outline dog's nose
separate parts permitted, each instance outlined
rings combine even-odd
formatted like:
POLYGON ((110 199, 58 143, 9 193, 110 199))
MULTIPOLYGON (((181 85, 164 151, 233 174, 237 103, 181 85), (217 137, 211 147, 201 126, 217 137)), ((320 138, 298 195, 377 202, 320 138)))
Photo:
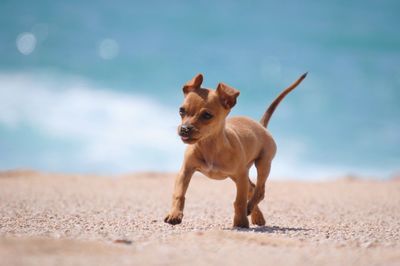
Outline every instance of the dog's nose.
POLYGON ((183 124, 182 126, 181 124, 180 130, 180 134, 183 135, 187 135, 192 131, 193 127, 194 126, 190 125, 183 124))

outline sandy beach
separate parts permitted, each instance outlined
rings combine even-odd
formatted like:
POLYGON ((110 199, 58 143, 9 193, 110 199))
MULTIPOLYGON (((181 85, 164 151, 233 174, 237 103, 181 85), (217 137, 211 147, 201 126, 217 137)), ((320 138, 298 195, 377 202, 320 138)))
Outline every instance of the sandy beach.
POLYGON ((0 173, 0 265, 7 265, 233 265, 246 264, 261 265, 400 265, 400 181, 378 181, 344 180, 321 182, 268 181, 266 197, 260 206, 268 223, 262 227, 253 226, 246 230, 232 229, 234 186, 231 180, 217 181, 211 180, 201 175, 195 175, 188 190, 184 220, 182 224, 173 226, 164 223, 163 219, 169 209, 174 175, 153 173, 127 175, 118 177, 78 175, 48 174, 31 171, 13 171, 0 173))

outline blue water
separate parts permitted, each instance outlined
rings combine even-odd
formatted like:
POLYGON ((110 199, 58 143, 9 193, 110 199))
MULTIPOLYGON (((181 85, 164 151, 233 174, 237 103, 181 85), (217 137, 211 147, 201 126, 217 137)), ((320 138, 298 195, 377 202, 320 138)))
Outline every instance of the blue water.
POLYGON ((94 2, 72 1, 0 1, 0 169, 29 168, 50 171, 117 173, 148 170, 161 171, 178 171, 184 146, 175 135, 175 128, 179 122, 177 110, 182 99, 181 86, 199 71, 205 75, 204 86, 213 88, 221 80, 240 90, 241 94, 232 115, 245 115, 259 119, 267 106, 281 90, 305 72, 310 72, 307 78, 278 108, 271 121, 269 128, 278 143, 278 153, 274 163, 272 176, 298 178, 323 178, 349 174, 387 178, 400 172, 400 66, 399 1, 318 1, 203 1, 199 3, 192 1, 98 1, 94 2), (28 52, 19 44, 25 35, 34 36, 34 44, 28 42, 28 52))

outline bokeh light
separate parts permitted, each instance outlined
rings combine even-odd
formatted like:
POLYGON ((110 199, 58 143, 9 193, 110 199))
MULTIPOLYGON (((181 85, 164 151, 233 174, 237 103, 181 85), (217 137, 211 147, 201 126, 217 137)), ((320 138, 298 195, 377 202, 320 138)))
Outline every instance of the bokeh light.
POLYGON ((115 58, 119 53, 119 46, 117 42, 115 40, 111 39, 103 39, 100 43, 98 50, 99 55, 102 59, 109 60, 115 58))
POLYGON ((20 53, 24 55, 28 55, 32 53, 35 50, 37 41, 35 35, 31 34, 33 33, 26 32, 25 33, 21 33, 17 38, 16 43, 17 48, 20 53))

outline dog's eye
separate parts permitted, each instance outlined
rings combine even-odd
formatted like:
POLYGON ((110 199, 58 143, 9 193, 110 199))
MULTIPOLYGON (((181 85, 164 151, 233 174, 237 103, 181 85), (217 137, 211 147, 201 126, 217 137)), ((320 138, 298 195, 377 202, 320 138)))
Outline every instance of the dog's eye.
POLYGON ((207 112, 205 112, 202 114, 202 118, 206 120, 208 120, 212 118, 213 116, 213 115, 207 112))
POLYGON ((185 109, 182 107, 179 109, 179 112, 180 116, 184 116, 186 113, 185 109))

